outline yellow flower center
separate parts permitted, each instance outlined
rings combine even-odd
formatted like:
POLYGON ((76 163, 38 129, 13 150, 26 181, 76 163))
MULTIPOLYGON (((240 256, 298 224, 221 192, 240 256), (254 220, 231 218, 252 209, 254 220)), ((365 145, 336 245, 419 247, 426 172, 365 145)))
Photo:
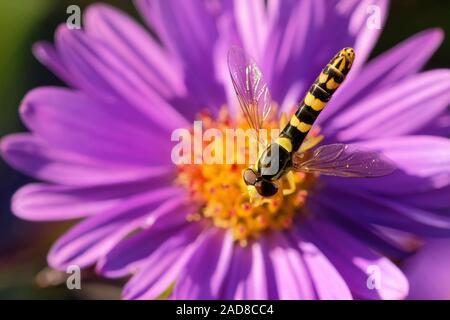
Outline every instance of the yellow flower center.
MULTIPOLYGON (((247 188, 242 177, 242 171, 255 163, 242 163, 241 159, 248 159, 250 138, 245 142, 245 148, 233 147, 232 162, 212 164, 182 164, 178 166, 178 174, 177 183, 185 187, 189 192, 191 200, 199 204, 199 211, 188 216, 188 221, 198 221, 202 219, 209 219, 215 227, 230 229, 235 240, 239 241, 241 245, 245 246, 249 240, 256 239, 266 232, 275 231, 281 231, 291 227, 295 218, 306 217, 304 206, 308 193, 316 179, 314 175, 301 173, 294 173, 295 179, 296 191, 288 195, 283 195, 283 190, 288 188, 288 184, 285 178, 280 179, 280 189, 274 197, 265 199, 261 205, 255 206, 250 203, 247 188)), ((232 120, 224 110, 216 120, 207 115, 201 115, 204 130, 214 128, 223 133, 224 142, 223 149, 224 154, 228 145, 236 146, 235 137, 227 136, 224 131, 231 128, 233 129, 240 128, 244 130, 249 129, 244 119, 232 120)), ((267 119, 265 126, 269 130, 278 129, 278 123, 272 119, 267 119)), ((192 158, 201 156, 192 151, 192 158)), ((212 142, 203 142, 203 148, 212 142)))

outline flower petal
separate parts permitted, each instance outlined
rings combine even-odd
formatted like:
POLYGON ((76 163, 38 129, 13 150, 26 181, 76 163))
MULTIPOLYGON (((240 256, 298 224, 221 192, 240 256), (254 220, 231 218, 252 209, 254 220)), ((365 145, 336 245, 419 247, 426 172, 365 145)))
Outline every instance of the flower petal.
POLYGON ((307 228, 302 228, 301 232, 307 236, 327 257, 338 271, 347 284, 355 298, 372 299, 404 299, 408 292, 408 281, 399 269, 388 259, 374 253, 366 246, 324 219, 316 219, 309 224, 307 228), (374 278, 380 285, 373 288, 368 283, 371 276, 380 278, 374 278))
POLYGON ((345 216, 349 219, 391 228, 425 237, 450 236, 450 217, 430 211, 413 207, 402 203, 396 199, 388 197, 383 197, 359 191, 342 191, 336 188, 330 188, 327 190, 322 190, 319 196, 315 197, 314 201, 318 201, 322 205, 334 211, 334 213, 345 216))
POLYGON ((197 251, 197 247, 201 244, 205 234, 200 234, 202 227, 198 224, 189 224, 184 230, 176 235, 171 237, 164 243, 154 251, 151 255, 142 265, 138 266, 138 272, 126 285, 123 292, 124 299, 155 299, 171 286, 179 276, 181 271, 186 267, 187 262, 193 253, 197 251))
POLYGON ((65 220, 94 215, 102 212, 116 205, 124 199, 142 192, 149 190, 149 186, 153 184, 151 180, 144 180, 139 182, 95 187, 75 187, 37 183, 27 185, 18 190, 14 195, 12 199, 12 210, 14 214, 23 219, 36 221, 65 220))
POLYGON ((82 89, 94 97, 98 97, 106 101, 124 101, 137 110, 154 126, 169 132, 175 129, 188 126, 186 119, 151 88, 143 78, 141 72, 128 64, 128 59, 122 59, 120 55, 106 46, 98 39, 79 30, 69 30, 64 25, 57 30, 56 39, 57 49, 61 54, 65 64, 82 89))
POLYGON ((62 151, 51 147, 34 135, 25 134, 15 134, 4 137, 1 141, 0 148, 3 157, 12 167, 38 179, 58 184, 74 186, 83 186, 104 185, 134 181, 139 181, 146 178, 163 179, 172 173, 172 167, 151 167, 147 168, 137 167, 127 167, 114 165, 99 161, 95 161, 84 156, 62 151))
POLYGON ((338 272, 333 264, 324 253, 320 250, 315 242, 313 237, 305 237, 309 234, 302 229, 299 233, 293 232, 290 233, 293 243, 297 245, 307 268, 315 289, 317 297, 324 300, 345 300, 352 299, 352 296, 346 283, 338 272))
POLYGON ((167 164, 170 160, 170 138, 143 126, 138 119, 121 110, 115 110, 113 105, 106 105, 87 96, 82 93, 62 88, 43 87, 35 89, 29 92, 24 99, 20 108, 21 117, 27 127, 41 138, 54 147, 98 159, 107 163, 114 163, 128 165, 139 165, 145 167, 150 165, 167 164), (152 150, 157 145, 160 151, 157 156, 152 150))
POLYGON ((66 83, 70 85, 76 86, 62 59, 60 55, 53 44, 46 42, 42 41, 34 44, 33 47, 33 53, 36 58, 45 66, 66 83))
POLYGON ((192 97, 186 97, 189 93, 184 83, 182 66, 179 60, 175 58, 149 35, 148 31, 136 23, 133 19, 111 6, 103 4, 94 4, 89 7, 85 14, 85 29, 87 33, 99 39, 112 50, 127 61, 129 67, 141 75, 143 80, 159 95, 176 107, 189 119, 193 119, 200 110, 200 103, 193 101, 192 97))
POLYGON ((83 268, 92 264, 109 251, 112 247, 133 230, 143 225, 143 222, 151 215, 158 215, 169 212, 175 207, 179 205, 182 198, 177 188, 166 188, 140 195, 124 201, 119 205, 107 211, 89 218, 78 224, 67 233, 54 244, 49 253, 48 258, 49 265, 56 269, 64 269, 67 265, 75 264, 83 268))
POLYGON ((221 292, 221 299, 231 299, 242 300, 253 299, 258 300, 277 299, 278 295, 274 271, 269 258, 269 254, 267 244, 255 240, 254 242, 245 247, 239 245, 235 246, 231 263, 226 280, 223 285, 221 292))
POLYGON ((397 168, 391 175, 379 178, 369 179, 346 179, 331 177, 321 177, 325 183, 341 188, 348 188, 354 190, 370 190, 379 194, 383 194, 391 196, 405 195, 436 190, 446 187, 450 184, 450 141, 444 138, 429 136, 407 136, 403 137, 394 137, 383 139, 370 140, 359 144, 363 148, 378 150, 394 162, 397 168))
POLYGON ((450 207, 450 185, 439 189, 435 189, 424 192, 413 193, 405 195, 396 196, 396 199, 401 202, 413 206, 427 210, 443 210, 450 207))
POLYGON ((274 233, 269 241, 271 245, 270 250, 270 255, 275 275, 278 288, 279 299, 298 300, 309 300, 316 299, 315 289, 307 267, 296 244, 291 241, 281 234, 274 233))
POLYGON ((392 232, 388 234, 382 231, 382 227, 374 225, 362 219, 350 218, 333 210, 332 208, 321 203, 321 202, 311 198, 308 204, 308 210, 323 214, 328 218, 326 219, 341 229, 351 233, 353 237, 359 241, 364 243, 369 247, 378 252, 382 252, 386 255, 396 259, 400 259, 404 258, 413 251, 409 244, 402 241, 397 237, 392 237, 392 232))
POLYGON ((312 77, 316 76, 320 70, 311 70, 310 66, 313 61, 317 59, 315 47, 319 43, 316 34, 320 33, 320 29, 323 25, 323 18, 325 14, 325 9, 321 1, 301 0, 303 1, 270 1, 268 4, 268 10, 270 33, 268 37, 271 43, 264 48, 263 68, 266 78, 270 80, 269 86, 271 89, 272 98, 280 104, 283 110, 288 110, 298 103, 300 96, 310 84, 308 80, 312 81, 312 77), (303 19, 298 19, 300 15, 303 19))
POLYGON ((176 299, 217 299, 219 296, 219 292, 230 263, 234 244, 231 233, 220 230, 216 230, 212 229, 204 238, 190 258, 179 277, 174 289, 173 296, 176 299))
POLYGON ((323 133, 327 136, 335 136, 338 141, 350 141, 388 137, 411 134, 415 133, 428 125, 432 127, 432 120, 443 114, 450 102, 450 70, 443 70, 430 71, 411 77, 369 97, 354 105, 329 121, 323 133), (426 104, 426 112, 422 111, 426 104))
POLYGON ((234 14, 236 26, 244 47, 249 54, 257 61, 263 61, 263 55, 267 45, 269 30, 267 21, 268 19, 264 1, 234 1, 234 14))
POLYGON ((410 283, 410 291, 408 299, 431 300, 448 300, 450 297, 450 273, 448 272, 450 265, 450 240, 427 240, 424 246, 415 254, 409 258, 402 264, 402 268, 410 283))
MULTIPOLYGON (((183 238, 182 234, 192 234, 193 231, 187 227, 191 225, 186 220, 186 216, 189 211, 189 207, 180 203, 174 202, 170 207, 170 214, 164 214, 168 211, 162 211, 163 215, 158 217, 150 216, 148 220, 146 229, 121 241, 116 245, 105 255, 100 259, 96 266, 96 271, 104 276, 114 278, 125 276, 143 268, 147 265, 149 260, 153 259, 153 255, 159 255, 162 248, 167 246, 171 238, 183 238)), ((200 226, 194 230, 201 230, 200 226)))
POLYGON ((164 46, 183 63, 185 80, 188 91, 192 96, 197 98, 202 106, 207 106, 216 112, 225 102, 225 96, 223 88, 215 77, 213 58, 213 51, 218 38, 217 23, 217 17, 226 6, 221 7, 219 3, 215 7, 204 1, 182 2, 174 0, 159 1, 151 0, 137 0, 135 2, 141 13, 160 38, 164 46))

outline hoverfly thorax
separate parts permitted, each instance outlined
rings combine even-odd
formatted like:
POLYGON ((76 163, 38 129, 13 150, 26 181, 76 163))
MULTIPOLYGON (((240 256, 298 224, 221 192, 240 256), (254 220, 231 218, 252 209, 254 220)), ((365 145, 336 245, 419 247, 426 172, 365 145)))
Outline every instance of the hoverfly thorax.
POLYGON ((260 156, 258 161, 257 166, 259 173, 263 179, 271 181, 276 180, 283 174, 288 165, 291 158, 290 152, 278 143, 271 143, 260 156))

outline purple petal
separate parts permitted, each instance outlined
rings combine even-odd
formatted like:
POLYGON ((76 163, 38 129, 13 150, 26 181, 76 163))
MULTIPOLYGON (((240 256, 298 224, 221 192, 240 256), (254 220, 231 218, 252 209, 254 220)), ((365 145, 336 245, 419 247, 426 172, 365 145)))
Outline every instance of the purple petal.
POLYGON ((200 56, 193 53, 201 52, 206 53, 211 51, 210 45, 217 37, 217 30, 215 24, 214 16, 204 1, 198 1, 188 4, 182 4, 173 0, 165 1, 143 0, 134 1, 138 7, 141 14, 146 18, 148 23, 155 28, 163 43, 172 51, 184 58, 191 59, 200 59, 200 56), (189 29, 189 37, 185 37, 189 29))
POLYGON ((48 145, 37 137, 32 135, 23 133, 24 134, 15 134, 4 137, 1 141, 0 147, 3 158, 14 168, 38 179, 58 184, 76 186, 83 186, 104 185, 129 182, 152 178, 165 180, 172 171, 172 167, 150 167, 148 168, 119 166, 94 160, 83 156, 56 149, 48 145))
POLYGON ((390 234, 383 233, 380 226, 374 225, 363 219, 359 219, 351 218, 334 210, 330 207, 325 205, 315 197, 310 199, 308 206, 308 210, 325 215, 329 221, 344 230, 351 233, 359 241, 367 244, 367 246, 394 258, 401 259, 407 256, 412 250, 410 246, 391 237, 390 234))
POLYGON ((213 229, 204 237, 203 241, 192 255, 187 263, 186 267, 180 275, 174 289, 173 296, 176 299, 217 299, 219 296, 219 291, 229 267, 232 253, 234 245, 231 233, 220 230, 213 229))
POLYGON ((57 185, 41 184, 28 184, 17 191, 12 198, 12 209, 13 213, 23 219, 36 221, 65 220, 90 216, 102 212, 118 204, 123 199, 148 190, 152 183, 151 179, 138 182, 115 185, 102 186, 98 187, 74 187, 57 185))
POLYGON ((263 61, 263 55, 266 48, 267 47, 268 33, 267 13, 265 9, 265 5, 263 1, 235 1, 234 6, 234 15, 236 22, 237 30, 242 40, 242 43, 247 52, 258 61, 263 61))
POLYGON ((149 84, 143 79, 140 71, 129 65, 128 59, 124 59, 116 52, 109 48, 96 38, 79 30, 69 30, 64 25, 58 28, 56 45, 63 58, 65 65, 69 68, 70 72, 82 89, 93 96, 109 101, 124 101, 138 110, 155 126, 170 132, 174 129, 186 127, 188 123, 184 117, 153 90, 149 84))
MULTIPOLYGON (((214 59, 215 71, 218 80, 224 88, 227 107, 231 117, 235 120, 241 112, 234 88, 230 76, 227 58, 231 46, 243 47, 241 41, 237 33, 235 22, 231 13, 221 18, 218 26, 220 37, 218 40, 214 53, 214 59)), ((235 3, 231 2, 221 3, 221 5, 226 4, 231 6, 235 3)), ((228 11, 232 12, 232 8, 228 9, 228 11)))
POLYGON ((361 146, 365 148, 378 150, 394 162, 397 167, 396 171, 390 175, 385 177, 373 179, 342 179, 330 177, 321 177, 325 183, 341 188, 369 190, 373 191, 379 194, 385 194, 390 196, 405 195, 413 193, 426 192, 443 188, 450 184, 450 141, 444 138, 429 136, 407 136, 403 137, 394 137, 383 139, 372 140, 362 143, 361 146))
POLYGON ((450 240, 428 240, 422 248, 414 255, 409 258, 402 264, 402 268, 410 284, 410 291, 408 299, 435 300, 448 300, 450 297, 450 274, 448 271, 450 267, 450 240))
POLYGON ((411 77, 365 99, 330 120, 324 132, 326 136, 335 136, 338 141, 350 141, 413 134, 427 126, 433 126, 431 122, 443 113, 450 102, 450 71, 445 69, 430 71, 411 77), (426 112, 423 112, 424 105, 426 105, 426 112))
POLYGON ((124 299, 152 299, 156 298, 169 288, 179 277, 181 271, 186 267, 187 262, 193 253, 197 251, 197 248, 203 241, 205 234, 200 234, 202 227, 197 223, 189 225, 179 233, 171 237, 164 243, 154 251, 151 255, 142 265, 138 266, 138 272, 126 285, 123 292, 124 299))
POLYGON ((85 220, 74 227, 56 242, 51 249, 48 256, 49 265, 57 269, 63 270, 68 265, 74 264, 84 267, 91 265, 110 250, 119 241, 132 231, 143 225, 146 219, 153 214, 161 214, 161 209, 164 213, 168 213, 174 206, 166 204, 166 201, 179 202, 183 199, 178 189, 172 188, 167 188, 156 191, 152 191, 129 199, 124 201, 119 205, 107 211, 94 216, 85 220))
POLYGON ((241 284, 235 294, 235 298, 240 299, 255 299, 259 300, 276 299, 278 298, 275 275, 274 269, 270 261, 267 243, 259 243, 255 241, 251 247, 251 251, 248 256, 251 256, 251 264, 248 276, 243 278, 241 284))
POLYGON ((218 38, 217 23, 217 10, 212 10, 206 1, 182 2, 174 0, 161 1, 147 0, 136 0, 140 12, 152 28, 153 27, 164 45, 183 63, 185 82, 191 95, 196 98, 203 107, 207 106, 213 110, 216 110, 225 103, 224 90, 215 77, 215 67, 213 62, 214 50, 218 38))
POLYGON ((419 135, 425 135, 423 134, 430 135, 442 136, 446 137, 450 136, 450 110, 446 110, 443 114, 437 117, 433 122, 431 126, 428 126, 423 128, 416 133, 419 135))
POLYGON ((73 80, 64 63, 56 49, 53 44, 46 42, 41 41, 33 45, 33 53, 36 58, 44 65, 67 84, 74 86, 76 85, 73 80))
POLYGON ((299 231, 301 235, 306 235, 327 257, 338 271, 347 284, 355 298, 372 299, 404 299, 408 292, 408 281, 399 269, 388 259, 376 254, 369 248, 338 228, 322 219, 320 220, 316 219, 299 231), (379 271, 380 287, 371 289, 368 285, 369 276, 372 275, 373 269, 379 271))
MULTIPOLYGON (((97 272, 104 276, 113 278, 122 277, 141 269, 154 254, 158 255, 162 247, 166 247, 170 242, 169 238, 184 238, 180 235, 188 234, 192 234, 192 228, 187 228, 191 225, 186 220, 186 216, 190 209, 185 205, 176 201, 170 201, 164 209, 159 211, 161 216, 157 217, 153 214, 146 222, 149 226, 144 230, 121 241, 99 260, 96 267, 97 272)), ((195 228, 199 232, 202 228, 195 228)))
POLYGON ((87 33, 99 38, 103 40, 105 44, 125 59, 127 59, 130 66, 139 71, 144 79, 151 85, 154 90, 164 97, 169 98, 175 95, 182 95, 186 94, 186 89, 179 74, 182 72, 181 66, 177 65, 178 61, 174 60, 154 39, 150 37, 149 32, 139 25, 131 18, 120 11, 111 6, 103 4, 94 4, 89 7, 85 14, 85 29, 87 33))
MULTIPOLYGON (((321 1, 270 1, 268 4, 268 10, 270 33, 268 37, 271 43, 265 48, 263 63, 263 68, 267 79, 270 79, 270 87, 274 100, 280 103, 282 110, 288 111, 297 104, 301 96, 309 85, 308 81, 317 75, 320 69, 315 70, 311 70, 311 63, 318 58, 316 54, 316 48, 319 44, 316 35, 321 32, 320 29, 323 25, 323 18, 325 14, 325 9, 321 1)), ((324 56, 324 60, 328 59, 324 56)))
POLYGON ((341 191, 335 188, 320 191, 322 192, 313 200, 318 202, 325 207, 333 210, 335 214, 343 215, 349 219, 382 226, 413 233, 417 235, 426 236, 450 236, 450 217, 430 211, 428 211, 404 204, 397 200, 389 197, 383 197, 356 191, 341 191))
POLYGON ((35 89, 28 93, 24 99, 20 108, 21 117, 27 127, 41 138, 54 147, 101 160, 101 161, 127 165, 138 165, 143 166, 167 164, 170 160, 170 148, 169 137, 165 137, 152 129, 144 127, 139 120, 130 117, 123 112, 114 113, 114 106, 101 103, 81 93, 66 89, 46 87, 35 89), (160 149, 157 158, 152 149, 156 144, 160 149))
POLYGON ((102 40, 104 44, 124 59, 126 59, 129 66, 142 76, 143 81, 149 84, 156 93, 177 106, 184 116, 193 119, 199 111, 200 102, 194 102, 195 98, 194 96, 191 102, 187 99, 189 94, 183 80, 183 69, 179 60, 175 58, 149 35, 148 31, 141 27, 132 19, 118 10, 108 5, 100 4, 90 5, 85 14, 85 28, 88 33, 102 40))
POLYGON ((306 300, 316 299, 315 289, 310 276, 309 271, 304 262, 296 244, 291 241, 288 241, 284 235, 274 232, 269 241, 270 245, 270 255, 275 275, 278 288, 278 294, 280 299, 297 300, 297 299, 306 300))
POLYGON ((298 246, 299 249, 314 286, 317 297, 323 300, 345 300, 352 299, 352 296, 346 283, 327 256, 318 248, 313 238, 303 237, 309 233, 305 233, 302 228, 298 235, 294 232, 290 233, 293 243, 298 246))
POLYGON ((239 300, 254 299, 258 300, 277 299, 278 296, 274 271, 269 256, 267 243, 262 243, 255 241, 245 247, 238 245, 235 246, 231 263, 226 280, 223 285, 221 299, 235 299, 239 300))
POLYGON ((223 285, 221 298, 228 300, 236 299, 237 293, 238 290, 242 290, 243 284, 246 278, 249 277, 250 270, 252 263, 251 249, 247 248, 249 247, 244 248, 240 246, 236 246, 233 254, 231 263, 230 268, 228 272, 226 280, 223 285))
POLYGON ((443 210, 450 207, 450 185, 439 189, 429 190, 429 191, 397 196, 396 199, 400 202, 409 204, 411 206, 417 207, 430 210, 443 210))

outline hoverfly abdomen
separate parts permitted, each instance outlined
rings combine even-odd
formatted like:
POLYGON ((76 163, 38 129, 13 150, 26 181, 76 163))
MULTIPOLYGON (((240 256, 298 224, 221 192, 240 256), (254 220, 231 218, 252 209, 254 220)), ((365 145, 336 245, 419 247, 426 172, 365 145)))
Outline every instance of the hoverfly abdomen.
POLYGON ((282 136, 289 138, 292 142, 292 152, 297 151, 303 142, 313 124, 334 93, 344 80, 350 69, 353 63, 354 57, 354 52, 352 48, 345 48, 335 55, 328 65, 324 68, 307 93, 303 101, 299 106, 297 111, 292 117, 290 121, 282 131, 282 136))
POLYGON ((307 132, 306 133, 299 130, 298 129, 293 122, 292 118, 297 116, 294 115, 291 119, 291 123, 287 125, 286 126, 283 130, 280 135, 282 137, 289 138, 292 143, 292 149, 291 153, 297 151, 300 146, 302 141, 305 139, 307 132))
POLYGON ((333 65, 329 64, 324 68, 318 79, 320 84, 323 89, 332 94, 337 88, 341 85, 345 78, 345 75, 335 67, 333 65))

